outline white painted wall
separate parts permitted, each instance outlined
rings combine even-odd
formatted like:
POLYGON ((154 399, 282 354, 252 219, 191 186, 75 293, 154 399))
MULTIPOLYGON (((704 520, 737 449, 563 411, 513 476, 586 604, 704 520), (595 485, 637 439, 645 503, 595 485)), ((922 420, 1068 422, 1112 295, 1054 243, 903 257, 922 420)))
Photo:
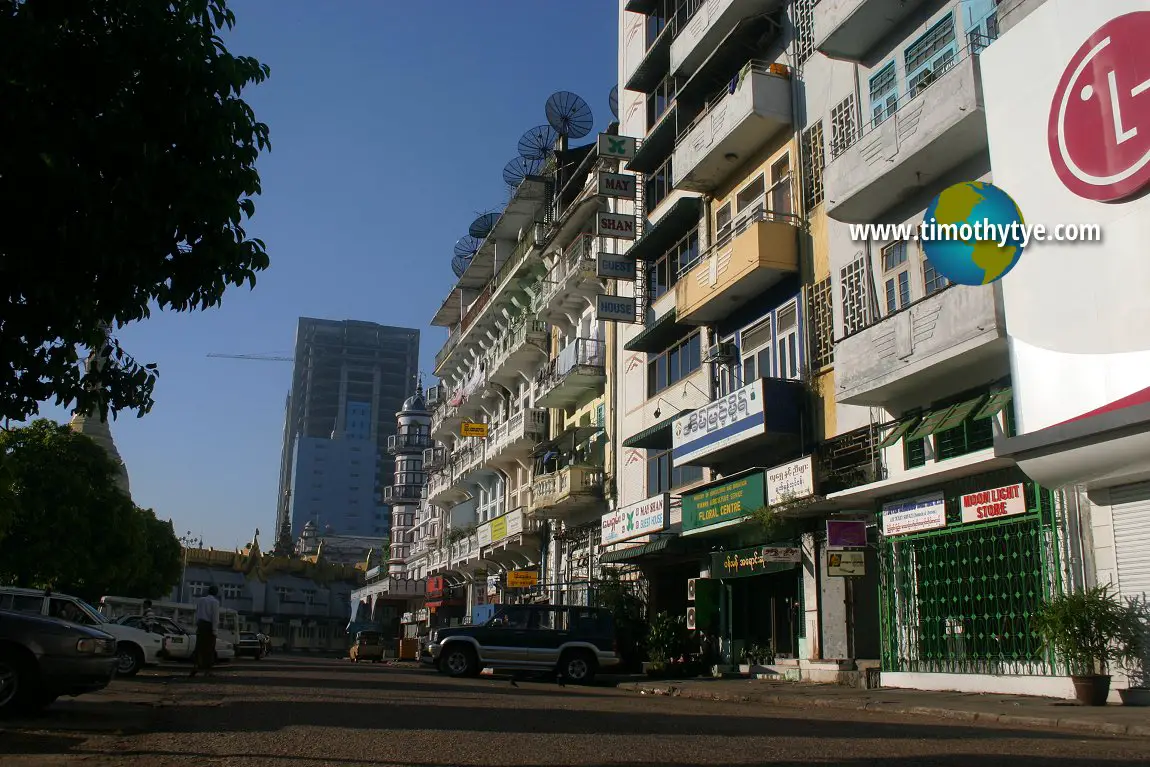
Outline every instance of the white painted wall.
MULTIPOLYGON (((1049 0, 982 54, 983 87, 995 182, 1015 198, 1028 223, 1097 223, 1103 227, 1103 244, 1031 243, 1002 284, 1011 349, 1018 433, 1027 433, 1064 421, 1150 386, 1150 302, 1146 297, 1150 268, 1145 242, 1150 241, 1150 197, 1120 203, 1097 203, 1076 196, 1061 183, 1053 167, 1047 138, 1055 91, 1066 68, 1080 46, 1104 23, 1124 13, 1149 10, 1145 0, 1112 0, 1090 3, 1073 0, 1049 0)), ((1150 124, 1124 127, 1150 132, 1150 124)))

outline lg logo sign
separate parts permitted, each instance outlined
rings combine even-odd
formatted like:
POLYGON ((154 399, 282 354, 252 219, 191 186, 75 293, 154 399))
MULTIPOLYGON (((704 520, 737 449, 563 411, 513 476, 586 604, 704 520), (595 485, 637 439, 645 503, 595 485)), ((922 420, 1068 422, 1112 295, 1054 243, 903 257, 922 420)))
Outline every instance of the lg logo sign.
POLYGON ((1063 75, 1056 91, 1050 115, 1048 136, 1051 159, 1061 181, 1076 195, 1093 201, 1112 202, 1130 197, 1150 184, 1150 11, 1139 11, 1114 18, 1095 32, 1076 53, 1063 75))

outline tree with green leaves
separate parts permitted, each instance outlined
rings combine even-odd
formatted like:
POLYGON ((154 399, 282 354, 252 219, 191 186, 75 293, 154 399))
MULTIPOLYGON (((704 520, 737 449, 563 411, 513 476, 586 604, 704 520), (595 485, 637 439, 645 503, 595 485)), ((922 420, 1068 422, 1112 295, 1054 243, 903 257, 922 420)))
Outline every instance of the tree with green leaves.
POLYGON ((262 186, 255 165, 260 151, 269 149, 268 129, 239 96, 247 85, 264 81, 270 69, 253 58, 230 54, 219 35, 236 24, 225 0, 0 0, 0 184, 0 206, 7 222, 0 229, 0 419, 23 421, 38 412, 38 403, 55 400, 83 414, 151 410, 157 366, 136 362, 106 330, 145 318, 154 308, 187 311, 218 306, 228 285, 254 287, 257 273, 270 265, 263 241, 248 237, 243 225, 262 186), (114 362, 85 372, 79 364, 82 347, 114 362))
POLYGON ((170 522, 159 521, 151 510, 138 509, 115 481, 121 468, 93 439, 42 418, 25 427, 0 431, 0 458, 8 469, 0 494, 10 499, 8 525, 0 533, 0 583, 58 590, 93 600, 107 593, 154 598, 167 594, 180 575, 181 548, 170 522))

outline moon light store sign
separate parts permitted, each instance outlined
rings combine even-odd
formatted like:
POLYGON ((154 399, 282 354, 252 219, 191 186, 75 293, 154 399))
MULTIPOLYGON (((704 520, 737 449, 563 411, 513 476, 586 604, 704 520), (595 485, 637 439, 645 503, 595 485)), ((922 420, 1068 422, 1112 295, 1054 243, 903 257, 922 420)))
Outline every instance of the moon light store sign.
POLYGON ((983 522, 1003 517, 1025 514, 1027 510, 1023 483, 968 494, 961 497, 961 511, 963 523, 983 522))
POLYGON ((665 493, 627 506, 602 516, 601 521, 601 545, 608 545, 665 530, 669 523, 670 495, 665 493))
POLYGON ((747 516, 764 505, 764 472, 758 471, 725 483, 682 496, 682 524, 685 535, 692 531, 741 518, 747 516))
POLYGON ((727 578, 754 576, 789 569, 801 561, 801 553, 798 547, 761 546, 752 548, 712 554, 712 577, 727 578))
POLYGON ((941 491, 919 497, 897 501, 883 505, 882 510, 883 535, 889 537, 946 527, 946 512, 944 495, 941 491))

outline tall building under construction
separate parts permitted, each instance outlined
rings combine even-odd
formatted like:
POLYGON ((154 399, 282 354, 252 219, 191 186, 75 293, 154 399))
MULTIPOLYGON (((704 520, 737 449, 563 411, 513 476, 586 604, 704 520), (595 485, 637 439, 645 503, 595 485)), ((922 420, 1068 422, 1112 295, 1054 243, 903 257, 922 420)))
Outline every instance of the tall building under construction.
POLYGON ((396 433, 396 414, 417 386, 419 330, 352 320, 329 320, 301 317, 297 326, 292 387, 287 399, 277 509, 277 530, 283 531, 289 523, 293 540, 300 535, 305 524, 312 522, 321 534, 381 536, 388 535, 390 510, 382 501, 382 487, 392 482, 395 459, 386 452, 387 437, 396 433))

